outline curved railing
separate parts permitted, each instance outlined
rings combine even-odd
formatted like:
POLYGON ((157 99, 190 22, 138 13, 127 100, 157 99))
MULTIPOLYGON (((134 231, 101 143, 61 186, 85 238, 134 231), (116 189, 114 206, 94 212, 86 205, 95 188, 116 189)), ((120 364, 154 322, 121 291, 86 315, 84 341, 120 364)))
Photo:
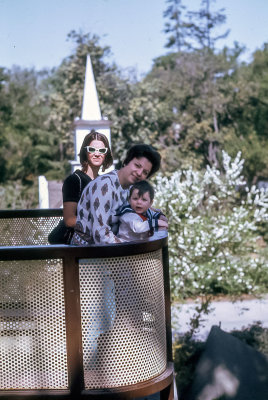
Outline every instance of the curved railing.
POLYGON ((55 396, 62 395, 67 397, 74 395, 99 397, 108 396, 124 398, 138 397, 159 391, 168 398, 172 398, 172 382, 173 376, 171 348, 171 335, 167 236, 149 241, 86 247, 64 246, 46 246, 46 236, 61 216, 62 210, 32 210, 34 211, 0 212, 1 236, 9 229, 8 242, 1 237, 0 260, 0 396, 20 394, 55 396), (16 226, 21 230, 18 236, 16 226), (32 241, 32 245, 24 245, 32 241))
POLYGON ((63 214, 63 209, 35 209, 33 210, 0 210, 0 246, 21 246, 48 245, 48 235, 62 218, 63 214))

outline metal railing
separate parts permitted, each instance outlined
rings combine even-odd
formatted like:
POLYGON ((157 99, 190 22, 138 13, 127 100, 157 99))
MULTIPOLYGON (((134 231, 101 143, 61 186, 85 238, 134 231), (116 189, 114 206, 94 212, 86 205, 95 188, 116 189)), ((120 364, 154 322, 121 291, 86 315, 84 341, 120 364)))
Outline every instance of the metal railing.
POLYGON ((172 398, 173 367, 172 363, 169 278, 167 237, 146 242, 125 243, 106 246, 79 247, 62 245, 47 246, 47 235, 61 217, 62 210, 28 210, 22 211, 0 211, 1 237, 0 264, 0 397, 13 395, 32 396, 64 397, 81 396, 97 398, 108 397, 132 398, 161 391, 163 398, 172 398), (4 236, 7 231, 8 241, 4 236))

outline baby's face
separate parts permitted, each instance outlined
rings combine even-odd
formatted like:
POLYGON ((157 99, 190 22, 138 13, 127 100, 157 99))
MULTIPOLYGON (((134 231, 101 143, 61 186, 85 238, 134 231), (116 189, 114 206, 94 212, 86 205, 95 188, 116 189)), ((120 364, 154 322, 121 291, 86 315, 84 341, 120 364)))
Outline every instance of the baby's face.
POLYGON ((138 189, 134 189, 130 198, 129 201, 131 207, 136 213, 140 214, 144 214, 148 209, 151 206, 152 202, 150 198, 149 192, 145 192, 143 195, 139 196, 139 192, 138 189))

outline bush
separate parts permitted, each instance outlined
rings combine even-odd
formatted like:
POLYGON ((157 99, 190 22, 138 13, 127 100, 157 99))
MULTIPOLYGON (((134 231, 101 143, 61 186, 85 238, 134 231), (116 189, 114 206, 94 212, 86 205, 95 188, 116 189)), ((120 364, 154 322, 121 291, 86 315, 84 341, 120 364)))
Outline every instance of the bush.
POLYGON ((264 354, 268 357, 268 329, 262 327, 261 322, 256 322, 255 324, 242 329, 243 330, 234 330, 230 333, 239 339, 256 350, 259 351, 264 354))
POLYGON ((169 220, 169 253, 171 280, 171 288, 173 299, 178 299, 207 294, 221 294, 238 295, 242 293, 259 293, 267 291, 268 283, 268 273, 267 260, 264 252, 260 252, 257 245, 258 231, 260 225, 267 224, 268 218, 268 193, 253 186, 249 188, 244 181, 242 174, 243 162, 239 152, 233 162, 226 152, 222 152, 222 166, 221 170, 208 166, 204 172, 190 170, 174 172, 170 177, 159 175, 155 178, 155 187, 156 191, 155 204, 165 212, 169 220))
POLYGON ((26 184, 20 180, 14 181, 7 181, 4 185, 0 185, 0 209, 21 209, 38 208, 38 183, 36 178, 34 181, 30 181, 26 184))

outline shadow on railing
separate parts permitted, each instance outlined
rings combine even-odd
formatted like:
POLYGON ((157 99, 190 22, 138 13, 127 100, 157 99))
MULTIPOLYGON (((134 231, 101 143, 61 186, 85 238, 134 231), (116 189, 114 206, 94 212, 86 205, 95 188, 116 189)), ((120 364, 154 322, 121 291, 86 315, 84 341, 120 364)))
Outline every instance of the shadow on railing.
POLYGON ((0 211, 1 241, 0 258, 0 397, 22 395, 55 397, 60 396, 68 397, 77 396, 97 398, 106 397, 133 398, 147 395, 160 391, 163 398, 173 399, 173 374, 171 342, 170 300, 167 237, 143 242, 137 242, 100 246, 80 247, 61 245, 47 246, 47 236, 62 216, 62 210, 0 211))

